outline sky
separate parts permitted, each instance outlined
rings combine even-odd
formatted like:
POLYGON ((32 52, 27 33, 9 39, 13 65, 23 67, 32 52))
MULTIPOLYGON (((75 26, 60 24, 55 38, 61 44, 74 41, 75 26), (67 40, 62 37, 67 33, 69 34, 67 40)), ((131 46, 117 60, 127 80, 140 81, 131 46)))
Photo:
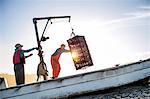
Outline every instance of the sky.
MULTIPOLYGON (((36 17, 64 16, 71 16, 71 24, 74 29, 75 35, 81 35, 85 36, 91 55, 94 65, 85 69, 80 70, 76 70, 73 63, 72 58, 70 53, 63 53, 60 59, 61 68, 60 77, 72 75, 106 68, 110 68, 115 66, 115 64, 128 64, 126 63, 134 62, 148 58, 150 58, 150 1, 148 0, 0 0, 0 73, 14 74, 12 59, 16 43, 20 43, 23 45, 23 49, 28 49, 37 46, 35 31, 34 26, 32 19, 36 17)), ((61 20, 52 20, 53 24, 49 24, 44 36, 48 36, 50 39, 42 43, 43 48, 44 52, 44 59, 46 63, 49 72, 49 76, 52 76, 52 70, 50 62, 50 57, 53 52, 63 43, 67 45, 67 40, 70 38, 71 29, 70 24, 67 19, 61 20)), ((38 53, 35 49, 34 51, 30 52, 34 54, 34 55, 26 60, 25 69, 25 74, 36 74, 37 68, 39 61, 38 53)), ((39 35, 41 35, 46 21, 38 21, 38 25, 39 35)), ((70 49, 67 46, 66 49, 70 49)), ((24 55, 31 54, 28 53, 24 55)))

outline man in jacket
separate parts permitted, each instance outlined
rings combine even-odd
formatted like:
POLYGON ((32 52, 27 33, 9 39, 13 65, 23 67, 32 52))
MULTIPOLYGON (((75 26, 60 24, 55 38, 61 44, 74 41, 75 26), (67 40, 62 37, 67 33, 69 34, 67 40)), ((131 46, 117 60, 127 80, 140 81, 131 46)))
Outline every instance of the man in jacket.
POLYGON ((65 45, 63 44, 61 44, 60 48, 59 48, 52 54, 51 59, 51 63, 53 71, 53 75, 52 79, 53 79, 57 78, 60 72, 61 68, 59 62, 60 55, 65 52, 70 52, 70 50, 66 50, 65 47, 65 45))
POLYGON ((25 82, 24 66, 25 62, 25 58, 26 58, 33 55, 34 54, 27 55, 29 56, 24 56, 24 53, 27 53, 35 49, 39 49, 35 47, 35 48, 30 49, 26 50, 22 50, 23 45, 19 44, 16 44, 15 47, 16 48, 14 53, 13 58, 14 69, 16 82, 17 85, 24 84, 25 82))

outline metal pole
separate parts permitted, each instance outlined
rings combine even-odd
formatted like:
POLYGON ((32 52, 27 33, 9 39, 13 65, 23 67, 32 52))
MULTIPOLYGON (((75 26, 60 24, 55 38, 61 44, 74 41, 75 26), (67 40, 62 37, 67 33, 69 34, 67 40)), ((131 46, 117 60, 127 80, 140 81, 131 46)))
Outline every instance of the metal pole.
POLYGON ((53 17, 45 17, 35 18, 32 20, 39 20, 50 19, 48 20, 52 19, 65 18, 69 18, 70 20, 71 16, 55 16, 53 17))
POLYGON ((40 60, 40 62, 43 58, 42 51, 42 47, 41 47, 39 38, 37 25, 37 20, 35 19, 33 19, 34 26, 35 28, 36 36, 38 47, 39 54, 40 60))

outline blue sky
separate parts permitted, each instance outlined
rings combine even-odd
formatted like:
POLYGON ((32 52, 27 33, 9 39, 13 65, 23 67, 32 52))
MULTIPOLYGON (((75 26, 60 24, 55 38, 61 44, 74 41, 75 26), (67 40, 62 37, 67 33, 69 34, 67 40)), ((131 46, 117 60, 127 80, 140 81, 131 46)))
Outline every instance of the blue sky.
MULTIPOLYGON (((142 59, 149 58, 150 56, 150 19, 150 0, 0 0, 0 56, 0 73, 9 73, 14 74, 13 69, 12 58, 14 50, 14 46, 16 43, 20 43, 24 45, 23 49, 27 49, 32 47, 37 46, 34 28, 32 20, 34 17, 57 16, 61 16, 68 15, 72 17, 71 21, 77 35, 84 35, 86 39, 94 62, 94 66, 83 70, 76 71, 75 69, 69 53, 62 55, 60 62, 62 65, 62 70, 60 76, 72 75, 73 74, 106 68, 114 66, 114 64, 124 64, 129 62, 136 61, 142 59)), ((67 44, 66 40, 69 38, 71 31, 69 24, 66 20, 53 20, 53 24, 49 26, 49 27, 45 35, 50 37, 50 39, 42 44, 45 52, 44 57, 47 64, 48 69, 51 74, 50 56, 61 43, 67 44)), ((37 51, 33 51, 34 56, 29 58, 25 66, 26 74, 36 74, 36 70, 39 60, 37 55, 37 51)), ((40 33, 43 29, 44 21, 39 21, 38 24, 40 33)))

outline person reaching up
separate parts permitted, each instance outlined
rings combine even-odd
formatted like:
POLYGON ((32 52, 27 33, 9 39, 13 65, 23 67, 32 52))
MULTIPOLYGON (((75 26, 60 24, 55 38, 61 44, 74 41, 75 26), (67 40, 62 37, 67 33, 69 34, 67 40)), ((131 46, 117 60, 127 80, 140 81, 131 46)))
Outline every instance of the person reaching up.
POLYGON ((53 72, 52 70, 53 74, 52 72, 53 76, 52 79, 54 79, 58 77, 60 72, 61 68, 59 61, 59 59, 62 53, 66 52, 70 52, 70 50, 66 50, 65 47, 65 45, 63 44, 61 44, 60 48, 57 49, 51 56, 51 64, 52 68, 53 72))

